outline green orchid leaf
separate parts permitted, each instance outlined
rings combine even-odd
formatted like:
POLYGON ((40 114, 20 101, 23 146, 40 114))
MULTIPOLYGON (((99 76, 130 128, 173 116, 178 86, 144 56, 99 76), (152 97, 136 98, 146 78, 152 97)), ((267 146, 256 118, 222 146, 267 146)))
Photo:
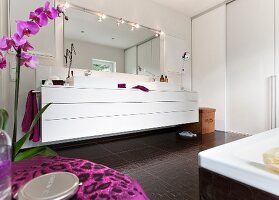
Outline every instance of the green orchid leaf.
POLYGON ((43 156, 57 156, 58 155, 57 152, 56 152, 48 147, 45 147, 45 150, 39 153, 38 155, 43 156))
POLYGON ((15 148, 14 157, 16 156, 22 147, 25 143, 28 138, 29 138, 30 134, 28 133, 27 133, 15 144, 15 148))
POLYGON ((34 147, 36 148, 32 148, 17 154, 14 160, 14 161, 18 161, 27 159, 31 158, 35 156, 55 156, 58 154, 49 148, 47 147, 34 147))
POLYGON ((22 147, 31 134, 34 127, 40 119, 42 115, 51 104, 52 103, 50 103, 46 105, 41 109, 40 110, 36 115, 27 133, 17 142, 15 146, 14 157, 16 157, 22 147))
POLYGON ((8 123, 9 116, 7 111, 3 109, 0 109, 0 131, 1 129, 7 131, 8 123))

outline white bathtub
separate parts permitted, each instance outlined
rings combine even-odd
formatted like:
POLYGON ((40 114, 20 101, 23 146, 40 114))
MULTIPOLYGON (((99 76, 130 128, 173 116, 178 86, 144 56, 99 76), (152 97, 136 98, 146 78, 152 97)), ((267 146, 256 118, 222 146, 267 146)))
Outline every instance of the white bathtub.
POLYGON ((278 196, 279 196, 279 173, 275 173, 266 169, 263 163, 263 153, 267 151, 272 148, 279 147, 279 129, 275 129, 267 132, 262 133, 243 139, 230 143, 208 150, 204 151, 199 154, 199 163, 200 167, 207 169, 214 172, 225 176, 243 183, 278 196))

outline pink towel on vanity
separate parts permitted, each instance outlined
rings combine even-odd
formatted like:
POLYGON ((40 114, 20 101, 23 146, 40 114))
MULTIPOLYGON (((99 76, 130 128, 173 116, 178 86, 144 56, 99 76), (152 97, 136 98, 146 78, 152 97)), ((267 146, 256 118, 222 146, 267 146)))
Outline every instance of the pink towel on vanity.
MULTIPOLYGON (((24 116, 22 123, 22 131, 25 133, 27 133, 31 125, 33 120, 38 112, 38 107, 37 98, 35 92, 34 94, 32 89, 28 94, 26 105, 26 108, 24 116)), ((34 142, 38 142, 40 139, 40 126, 39 121, 34 127, 32 132, 30 136, 30 140, 31 140, 34 142)))
POLYGON ((134 86, 133 89, 138 89, 145 92, 149 92, 149 89, 144 86, 140 85, 136 85, 138 86, 134 86))

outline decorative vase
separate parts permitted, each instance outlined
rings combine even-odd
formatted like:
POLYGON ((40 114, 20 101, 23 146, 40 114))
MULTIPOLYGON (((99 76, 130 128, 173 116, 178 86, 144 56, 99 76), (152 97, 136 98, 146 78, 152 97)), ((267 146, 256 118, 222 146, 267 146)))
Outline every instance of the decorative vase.
POLYGON ((2 130, 0 130, 0 199, 3 200, 10 200, 11 198, 11 140, 8 134, 6 133, 2 130))

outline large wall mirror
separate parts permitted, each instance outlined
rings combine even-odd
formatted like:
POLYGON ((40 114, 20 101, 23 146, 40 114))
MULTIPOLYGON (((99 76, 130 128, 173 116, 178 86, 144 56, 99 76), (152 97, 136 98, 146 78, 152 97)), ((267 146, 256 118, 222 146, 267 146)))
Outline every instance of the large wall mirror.
MULTIPOLYGON (((80 6, 71 5, 67 10, 68 21, 64 21, 64 54, 71 49, 75 50, 76 55, 73 54, 72 67, 75 68, 85 69, 108 72, 113 72, 146 75, 154 75, 158 76, 161 72, 160 67, 160 35, 160 31, 145 27, 128 21, 123 19, 110 16, 105 16, 94 11, 79 7, 80 6)), ((68 59, 64 58, 64 63, 69 62, 68 59)))

